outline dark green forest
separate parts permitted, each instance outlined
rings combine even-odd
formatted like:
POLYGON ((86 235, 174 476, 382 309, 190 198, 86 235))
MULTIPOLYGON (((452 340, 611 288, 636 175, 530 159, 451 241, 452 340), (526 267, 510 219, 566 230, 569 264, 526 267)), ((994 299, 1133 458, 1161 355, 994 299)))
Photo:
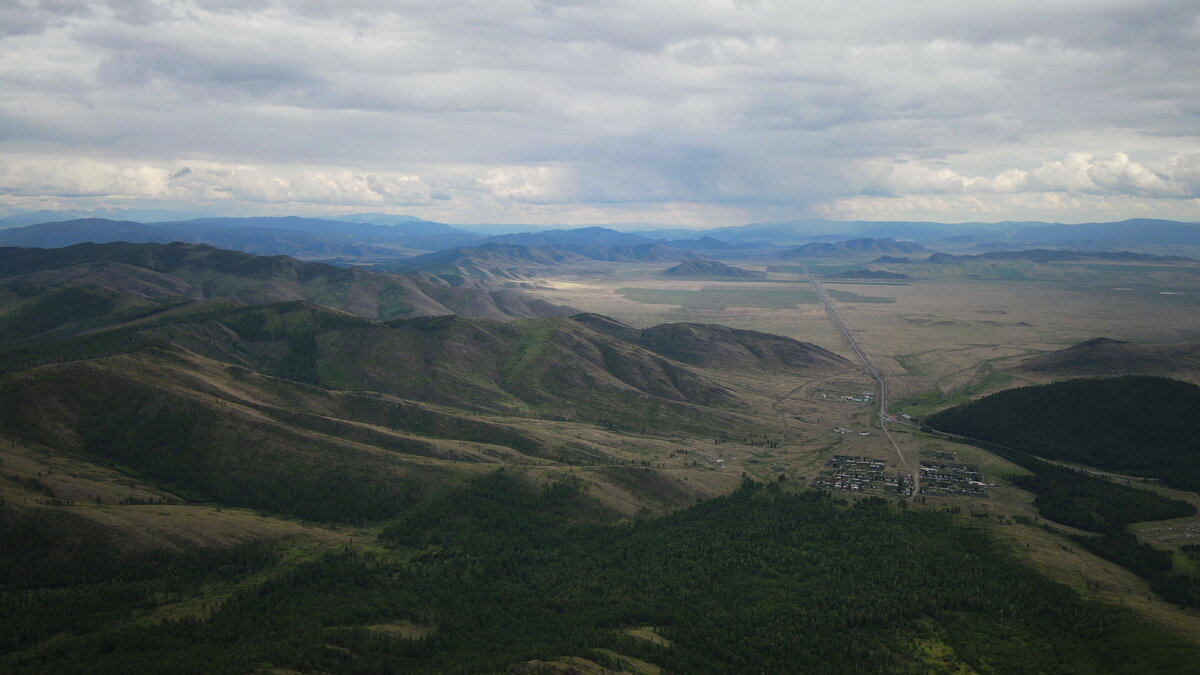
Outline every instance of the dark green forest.
POLYGON ((1035 494, 1034 505, 1046 518, 1082 529, 1101 532, 1121 529, 1133 522, 1162 520, 1193 515, 1196 508, 1182 501, 1165 497, 1155 493, 1107 481, 1081 472, 1034 460, 1026 468, 1034 471, 1033 475, 1009 477, 1010 482, 1035 494))
MULTIPOLYGON (((1082 471, 1051 464, 1020 450, 975 438, 970 443, 1001 457, 1031 472, 1031 475, 1009 475, 1007 480, 1035 495, 1034 505, 1044 517, 1071 526, 1096 532, 1104 532, 1123 529, 1130 523, 1189 516, 1197 511, 1188 503, 1136 488, 1095 477, 1082 471)), ((931 427, 938 422, 930 420, 931 427)))
MULTIPOLYGON (((0 644, 0 670, 23 672, 243 672, 271 668, 334 672, 504 672, 523 662, 577 656, 613 666, 618 654, 647 661, 673 672, 928 672, 951 668, 951 662, 931 662, 923 645, 943 645, 960 662, 983 672, 1194 672, 1195 650, 1121 610, 1093 604, 1028 568, 984 532, 945 512, 899 510, 876 497, 850 505, 818 492, 792 493, 747 481, 739 491, 670 515, 614 525, 589 524, 587 498, 570 483, 532 489, 510 471, 502 471, 459 488, 438 491, 384 529, 385 548, 334 550, 303 563, 285 565, 261 547, 175 558, 121 572, 89 572, 60 555, 62 569, 42 577, 5 580, 0 596, 6 618, 20 615, 21 634, 0 644), (244 580, 265 567, 276 571, 261 583, 246 585, 208 615, 155 622, 136 619, 165 599, 185 597, 203 583, 244 580), (382 623, 423 627, 424 637, 409 639, 369 628, 382 623), (632 637, 626 629, 650 625, 670 646, 632 637)), ((20 532, 21 546, 47 552, 65 544, 54 540, 53 523, 21 523, 9 512, 6 533, 20 532)), ((107 561, 104 542, 82 544, 107 561)), ((6 567, 17 546, 0 544, 6 567)))
POLYGON ((1123 377, 1102 380, 1077 380, 1005 391, 933 415, 925 422, 932 429, 971 437, 971 442, 1032 472, 1032 475, 1008 476, 1008 481, 1035 494, 1034 505, 1045 518, 1079 528, 1104 533, 1099 537, 1077 536, 1074 541, 1097 555, 1122 566, 1150 581, 1153 590, 1168 600, 1187 607, 1200 607, 1200 578, 1187 570, 1176 570, 1170 553, 1140 542, 1125 529, 1131 523, 1185 517, 1197 512, 1191 504, 1043 461, 1033 454, 1155 478, 1184 489, 1196 489, 1198 447, 1188 427, 1200 409, 1200 387, 1160 377, 1123 377))
POLYGON ((1120 565, 1151 582, 1151 588, 1165 599, 1185 607, 1200 608, 1200 577, 1184 572, 1176 571, 1172 555, 1168 552, 1140 542, 1134 534, 1124 531, 1112 531, 1098 537, 1077 536, 1073 538, 1083 547, 1104 558, 1120 565))
POLYGON ((1081 379, 1006 390, 933 415, 926 421, 931 427, 951 433, 987 440, 1041 457, 1162 480, 1167 485, 1193 491, 1200 491, 1200 435, 1195 429, 1200 403, 1200 386, 1160 377, 1129 376, 1103 379, 1081 379))

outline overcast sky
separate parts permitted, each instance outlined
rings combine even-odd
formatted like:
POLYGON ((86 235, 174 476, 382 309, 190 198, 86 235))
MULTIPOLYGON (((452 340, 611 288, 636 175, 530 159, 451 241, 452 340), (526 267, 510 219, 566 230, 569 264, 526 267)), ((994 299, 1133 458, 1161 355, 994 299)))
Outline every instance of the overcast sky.
POLYGON ((564 223, 653 222, 703 227, 808 217, 953 221, 1034 219, 1074 222, 1145 216, 1200 221, 1200 2, 1194 0, 600 1, 211 0, 171 1, 0 0, 0 209, 154 207, 232 214, 406 213, 446 222, 564 223))

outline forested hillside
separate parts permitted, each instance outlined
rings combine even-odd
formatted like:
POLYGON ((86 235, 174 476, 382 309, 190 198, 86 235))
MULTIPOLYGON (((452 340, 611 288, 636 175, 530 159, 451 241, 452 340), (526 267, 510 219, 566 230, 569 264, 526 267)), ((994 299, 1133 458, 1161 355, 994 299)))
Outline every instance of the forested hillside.
POLYGON ((335 672, 488 672, 600 666, 623 670, 796 672, 937 672, 967 669, 1000 672, 1183 672, 1194 667, 1194 650, 1123 612, 1082 601, 1069 589, 1041 578, 980 532, 958 524, 947 514, 898 512, 880 499, 867 499, 850 508, 817 493, 791 494, 750 484, 733 494, 666 517, 622 525, 578 525, 580 497, 569 483, 533 491, 512 474, 483 477, 464 490, 440 492, 386 530, 387 552, 332 551, 308 562, 282 567, 270 551, 245 550, 220 562, 174 562, 168 576, 136 571, 125 578, 99 583, 87 577, 53 590, 32 582, 7 586, 5 617, 21 606, 25 627, 56 620, 64 602, 74 602, 76 634, 29 649, 30 627, 1 647, 0 666, 27 672, 122 671, 189 671, 202 662, 207 672, 242 672, 266 668, 335 672), (198 612, 164 620, 128 622, 159 593, 187 596, 191 584, 240 583, 244 588, 198 612), (263 578, 262 567, 280 570, 263 578))
POLYGON ((1170 485, 1193 491, 1200 490, 1200 437, 1195 427, 1200 406, 1200 386, 1160 377, 1129 376, 1105 379, 1081 379, 1007 390, 930 417, 927 424, 940 430, 986 440, 1028 452, 1036 456, 1082 464, 1114 471, 1159 479, 1170 485))

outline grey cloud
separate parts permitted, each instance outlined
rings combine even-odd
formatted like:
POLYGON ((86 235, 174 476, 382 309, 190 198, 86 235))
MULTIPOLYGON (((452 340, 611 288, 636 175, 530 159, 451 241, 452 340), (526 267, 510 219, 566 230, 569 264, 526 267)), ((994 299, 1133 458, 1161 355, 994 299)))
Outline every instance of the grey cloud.
MULTIPOLYGON (((19 27, 21 42, 0 39, 0 82, 10 94, 0 113, 11 133, 0 136, 0 151, 89 153, 169 161, 340 166, 357 175, 412 166, 474 167, 472 176, 436 184, 432 194, 466 198, 492 185, 505 203, 574 204, 662 203, 807 205, 854 195, 958 194, 1019 188, 1006 171, 1034 172, 1073 153, 1137 158, 1126 165, 1095 165, 1091 192, 1168 199, 1192 193, 1179 178, 1156 180, 1136 167, 1167 177, 1164 161, 1197 144, 1199 5, 1174 0, 1065 2, 888 2, 858 3, 769 1, 711 5, 688 2, 377 2, 116 1, 56 10, 0 0, 0 25, 19 27), (865 161, 891 166, 904 157, 922 161, 887 179, 860 170, 865 161), (52 25, 56 34, 31 38, 52 25)), ((1018 189, 1071 191, 1070 183, 1030 179, 1018 189)), ((323 193, 328 200, 353 192, 339 187, 323 193)), ((365 188, 388 199, 389 186, 365 188)))
POLYGON ((51 26, 56 25, 69 18, 86 16, 93 13, 87 3, 81 0, 42 0, 38 2, 23 2, 19 0, 0 0, 0 38, 8 36, 39 33, 51 26))
POLYGON ((96 73, 102 81, 110 85, 144 86, 159 81, 174 85, 200 85, 205 87, 203 95, 219 99, 231 92, 238 96, 249 93, 259 97, 266 97, 287 89, 320 87, 322 83, 312 70, 290 62, 286 54, 272 54, 267 50, 248 50, 240 52, 226 49, 219 41, 206 48, 188 44, 173 44, 152 32, 148 33, 124 27, 114 27, 110 29, 92 31, 81 37, 81 42, 102 52, 105 56, 96 73))
POLYGON ((163 3, 152 0, 109 0, 109 6, 113 12, 114 18, 123 22, 135 25, 144 26, 158 22, 171 16, 171 12, 163 3))

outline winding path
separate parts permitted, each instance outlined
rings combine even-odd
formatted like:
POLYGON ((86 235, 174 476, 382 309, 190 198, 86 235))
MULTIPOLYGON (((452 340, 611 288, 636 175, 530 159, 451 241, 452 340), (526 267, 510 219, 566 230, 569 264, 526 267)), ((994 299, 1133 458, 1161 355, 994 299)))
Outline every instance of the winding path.
POLYGON ((887 427, 890 417, 887 412, 888 390, 888 383, 882 372, 872 364, 837 312, 827 292, 808 268, 801 263, 801 268, 810 281, 818 298, 830 317, 847 341, 858 360, 866 367, 878 384, 879 426, 893 448, 902 466, 913 476, 913 497, 920 495, 920 473, 912 467, 895 441, 887 427))

